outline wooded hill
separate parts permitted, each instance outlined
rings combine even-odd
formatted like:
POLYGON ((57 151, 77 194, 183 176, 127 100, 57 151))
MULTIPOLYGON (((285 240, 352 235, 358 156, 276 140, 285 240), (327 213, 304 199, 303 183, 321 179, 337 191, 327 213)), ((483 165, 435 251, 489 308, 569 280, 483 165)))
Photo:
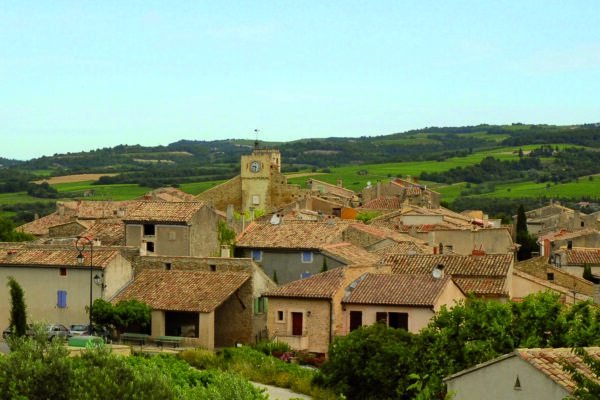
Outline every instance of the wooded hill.
MULTIPOLYGON (((262 148, 277 148, 282 152, 283 172, 304 171, 334 172, 318 179, 335 181, 336 177, 344 175, 344 185, 359 192, 367 180, 380 179, 380 175, 356 177, 356 171, 367 166, 370 172, 390 165, 397 170, 386 173, 383 177, 401 176, 408 167, 410 174, 438 189, 450 204, 457 199, 507 196, 514 199, 516 186, 527 182, 538 185, 556 185, 578 182, 581 177, 589 177, 600 172, 600 123, 569 126, 515 124, 509 125, 483 125, 459 127, 433 127, 382 136, 350 138, 303 139, 290 142, 259 142, 262 148)), ((252 140, 236 140, 198 141, 183 140, 164 146, 121 145, 87 152, 59 154, 23 161, 0 159, 0 193, 26 192, 35 197, 56 198, 51 188, 31 186, 31 182, 40 179, 41 173, 46 177, 86 173, 118 174, 114 176, 102 176, 94 185, 131 184, 149 188, 173 185, 178 186, 201 182, 221 181, 238 175, 240 156, 251 152, 254 146, 252 140)), ((522 197, 562 197, 553 190, 542 193, 538 186, 534 194, 526 193, 522 197)), ((595 194, 583 189, 583 194, 570 191, 566 197, 591 200, 595 199, 595 194)))

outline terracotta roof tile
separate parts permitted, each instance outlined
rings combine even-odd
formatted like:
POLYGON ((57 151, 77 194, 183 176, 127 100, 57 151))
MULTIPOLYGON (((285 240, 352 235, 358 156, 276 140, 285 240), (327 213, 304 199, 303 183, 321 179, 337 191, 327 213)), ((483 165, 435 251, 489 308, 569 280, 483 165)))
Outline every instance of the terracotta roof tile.
POLYGON ((350 243, 341 243, 324 246, 322 249, 322 254, 329 255, 335 258, 342 259, 348 264, 376 264, 380 261, 380 256, 376 254, 368 252, 363 248, 354 245, 350 243))
POLYGON ((451 276, 464 293, 472 292, 477 295, 495 295, 504 296, 508 295, 507 281, 513 260, 513 254, 493 254, 481 256, 449 255, 387 255, 382 260, 383 264, 392 264, 392 273, 411 274, 429 274, 440 265, 444 265, 444 273, 451 276))
POLYGON ((201 202, 160 202, 150 201, 148 202, 140 202, 136 208, 132 210, 124 220, 127 222, 156 222, 185 223, 189 222, 194 215, 205 205, 201 202))
POLYGON ((3 249, 0 253, 0 266, 5 265, 50 266, 62 266, 90 268, 90 256, 92 256, 92 262, 93 266, 106 267, 118 254, 118 250, 94 249, 92 254, 90 254, 89 246, 82 252, 85 258, 85 263, 81 266, 76 259, 80 252, 73 246, 73 250, 66 250, 49 246, 46 248, 31 248, 3 249))
MULTIPOLYGON (((577 384, 571 379, 571 375, 562 369, 564 360, 571 362, 576 368, 581 373, 587 378, 599 384, 600 382, 594 373, 587 364, 583 363, 582 357, 575 355, 570 348, 548 348, 542 349, 537 348, 533 349, 518 349, 514 352, 521 358, 529 363, 555 382, 566 389, 571 393, 577 384)), ((585 349, 591 357, 600 362, 600 347, 589 347, 585 349)))
POLYGON ((381 197, 381 196, 367 202, 359 207, 359 209, 377 209, 386 210, 390 209, 394 210, 399 209, 402 205, 402 200, 396 197, 381 197))
POLYGON ((67 215, 60 215, 56 212, 46 216, 20 226, 16 228, 17 230, 34 235, 39 236, 47 235, 49 232, 49 228, 53 227, 58 225, 65 224, 72 221, 73 214, 67 215))
POLYGON ((125 245, 125 225, 122 219, 113 219, 111 220, 102 220, 96 223, 80 235, 86 237, 90 237, 95 239, 99 239, 103 246, 112 246, 125 245))
POLYGON ((116 297, 113 301, 115 303, 121 300, 135 299, 145 302, 156 310, 200 312, 204 313, 211 312, 239 289, 251 277, 249 274, 217 272, 179 271, 143 270, 135 278, 134 282, 116 297))
POLYGON ((354 191, 325 182, 314 179, 310 179, 312 180, 308 181, 319 186, 323 186, 325 190, 324 189, 324 194, 332 194, 339 197, 348 199, 352 199, 356 194, 354 191))
POLYGON ((382 257, 393 254, 433 254, 433 248, 417 242, 409 241, 404 241, 402 242, 395 243, 389 246, 380 248, 372 251, 382 257))
POLYGON ((356 221, 334 219, 333 222, 321 222, 297 220, 287 220, 279 225, 275 225, 268 222, 253 222, 238 236, 237 240, 236 247, 241 248, 270 248, 293 249, 320 249, 324 246, 337 242, 341 242, 342 233, 352 224, 356 224, 356 221))
POLYGON ((343 299, 343 303, 362 304, 385 305, 424 306, 432 307, 442 292, 445 286, 450 282, 450 278, 446 276, 442 279, 436 279, 430 274, 385 274, 369 273, 364 279, 360 280, 355 288, 343 299))
POLYGON ((332 270, 322 273, 300 280, 289 283, 263 293, 263 296, 270 297, 308 298, 330 299, 345 283, 345 267, 339 267, 332 270))
POLYGON ((574 248, 570 250, 558 250, 554 253, 559 254, 566 254, 567 258, 567 265, 582 265, 586 263, 590 265, 600 265, 600 249, 594 248, 574 248))

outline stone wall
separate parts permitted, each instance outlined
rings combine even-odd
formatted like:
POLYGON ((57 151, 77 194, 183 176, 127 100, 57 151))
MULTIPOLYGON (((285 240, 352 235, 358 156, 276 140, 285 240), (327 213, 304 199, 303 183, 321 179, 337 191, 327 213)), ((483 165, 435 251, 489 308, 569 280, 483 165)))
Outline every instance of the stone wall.
POLYGON ((49 237, 53 238, 68 237, 75 237, 79 235, 87 229, 77 222, 74 221, 69 223, 55 226, 49 228, 49 237))
POLYGON ((215 310, 215 317, 214 322, 215 330, 215 347, 233 347, 236 343, 251 344, 253 341, 253 300, 251 279, 245 283, 222 304, 215 310))
POLYGON ((201 201, 211 204, 218 210, 226 210, 228 204, 232 204, 235 210, 239 212, 242 208, 241 183, 241 176, 237 176, 232 179, 208 190, 198 195, 195 199, 201 201))
POLYGON ((593 295, 593 284, 580 277, 571 274, 558 268, 551 266, 548 262, 547 258, 543 256, 515 263, 514 267, 519 270, 541 279, 548 280, 548 274, 552 274, 554 279, 548 281, 553 283, 579 293, 591 296, 593 295))

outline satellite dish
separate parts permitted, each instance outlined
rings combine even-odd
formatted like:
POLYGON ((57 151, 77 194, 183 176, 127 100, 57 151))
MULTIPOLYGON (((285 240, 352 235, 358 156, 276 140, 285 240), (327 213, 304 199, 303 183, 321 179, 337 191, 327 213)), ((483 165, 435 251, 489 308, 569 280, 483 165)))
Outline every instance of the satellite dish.
POLYGON ((369 180, 367 183, 367 186, 371 186, 371 182, 369 180))
POLYGON ((274 225, 279 225, 281 221, 281 218, 276 214, 274 214, 269 222, 274 225))
POLYGON ((437 268, 432 271, 433 278, 437 279, 441 279, 442 277, 442 271, 439 269, 437 268))

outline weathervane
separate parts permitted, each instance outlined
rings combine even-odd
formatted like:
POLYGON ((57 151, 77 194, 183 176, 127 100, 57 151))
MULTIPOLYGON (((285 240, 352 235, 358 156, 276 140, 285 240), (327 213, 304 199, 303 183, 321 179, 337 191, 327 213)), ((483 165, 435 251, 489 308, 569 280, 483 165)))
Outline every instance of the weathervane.
POLYGON ((254 129, 255 135, 254 149, 257 150, 259 145, 258 139, 259 129, 254 129))

